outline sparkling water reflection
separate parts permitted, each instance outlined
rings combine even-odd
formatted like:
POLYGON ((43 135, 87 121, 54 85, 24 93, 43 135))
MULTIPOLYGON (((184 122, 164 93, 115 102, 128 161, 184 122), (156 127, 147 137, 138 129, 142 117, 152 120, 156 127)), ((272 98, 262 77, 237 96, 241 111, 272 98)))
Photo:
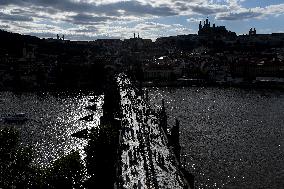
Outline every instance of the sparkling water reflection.
POLYGON ((24 113, 28 116, 28 121, 22 124, 8 124, 1 121, 1 126, 15 127, 19 130, 23 144, 32 146, 35 152, 35 163, 45 167, 51 162, 62 156, 67 154, 72 150, 79 150, 82 158, 86 157, 83 150, 87 143, 87 140, 70 136, 74 133, 86 128, 95 127, 99 125, 99 119, 102 114, 103 95, 95 97, 92 93, 83 93, 79 92, 75 93, 62 93, 58 94, 52 93, 44 93, 40 94, 30 93, 16 94, 9 92, 0 92, 0 114, 2 118, 9 114, 24 113), (91 114, 94 113, 94 120, 89 122, 79 121, 81 117, 91 114), (97 111, 86 110, 85 107, 94 104, 98 105, 97 111), (97 98, 96 102, 90 102, 89 99, 97 98))
POLYGON ((164 98, 166 102, 170 125, 174 124, 174 118, 177 117, 181 123, 181 142, 183 154, 182 160, 186 165, 187 169, 195 175, 196 179, 196 188, 284 188, 284 182, 284 96, 284 92, 276 91, 253 90, 231 89, 205 88, 150 88, 149 95, 151 104, 157 109, 161 104, 161 99, 164 98))

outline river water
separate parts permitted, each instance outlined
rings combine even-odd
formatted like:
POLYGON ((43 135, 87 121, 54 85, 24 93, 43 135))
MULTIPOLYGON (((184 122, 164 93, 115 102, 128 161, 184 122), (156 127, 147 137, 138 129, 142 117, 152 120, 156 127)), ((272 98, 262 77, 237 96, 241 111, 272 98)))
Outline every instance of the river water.
MULTIPOLYGON (((161 104, 161 99, 165 98, 169 121, 169 125, 173 125, 175 117, 179 119, 181 128, 182 162, 190 172, 195 175, 196 188, 271 188, 276 189, 284 187, 284 92, 278 91, 255 90, 193 87, 189 88, 149 88, 150 101, 154 108, 159 108, 161 104)), ((0 92, 0 116, 2 117, 8 114, 25 113, 29 119, 25 124, 6 124, 0 121, 0 126, 16 127, 20 132, 23 145, 31 145, 35 152, 35 163, 45 167, 59 157, 67 154, 72 150, 79 150, 83 158, 84 156, 83 149, 88 141, 72 137, 71 134, 87 127, 96 127, 99 123, 99 118, 102 114, 101 108, 103 101, 103 96, 99 96, 96 103, 99 107, 97 111, 93 112, 84 108, 93 104, 89 100, 96 96, 91 92, 59 93, 28 93, 16 94, 9 92, 0 92), (88 122, 78 121, 78 118, 94 113, 94 121, 88 122)))
POLYGON ((161 99, 165 99, 169 120, 169 126, 173 125, 176 117, 180 122, 180 128, 181 136, 180 141, 182 148, 182 163, 189 171, 195 175, 195 182, 196 188, 250 188, 254 189, 259 188, 274 188, 272 189, 284 188, 284 92, 272 90, 250 90, 230 88, 210 88, 193 87, 189 88, 149 88, 149 96, 150 102, 154 108, 158 109, 161 105, 161 99))
POLYGON ((17 94, 10 92, 0 92, 0 119, 9 115, 14 115, 18 113, 23 113, 27 116, 28 121, 22 124, 6 123, 0 120, 0 127, 14 127, 19 130, 22 144, 31 146, 35 153, 34 163, 44 167, 50 165, 50 163, 60 157, 69 153, 73 150, 79 150, 82 159, 85 157, 84 148, 87 144, 87 140, 77 138, 70 136, 74 133, 86 128, 94 127, 98 126, 100 117, 102 113, 103 96, 96 96, 91 92, 79 92, 65 93, 25 93, 17 94), (80 118, 94 113, 94 120, 89 122, 79 121, 80 118), (93 104, 97 104, 98 109, 95 111, 85 109, 86 106, 94 105, 93 104), (90 102, 89 100, 95 98, 98 100, 95 102, 90 102))

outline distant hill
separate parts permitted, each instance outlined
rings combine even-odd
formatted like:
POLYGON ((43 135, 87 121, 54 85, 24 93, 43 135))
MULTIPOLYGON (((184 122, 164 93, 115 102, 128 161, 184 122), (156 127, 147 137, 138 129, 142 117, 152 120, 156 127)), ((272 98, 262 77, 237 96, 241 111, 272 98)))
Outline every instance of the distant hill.
POLYGON ((2 51, 1 54, 7 54, 15 56, 13 57, 18 57, 22 55, 22 50, 26 43, 27 44, 33 44, 38 45, 40 44, 42 40, 34 36, 24 35, 23 35, 16 33, 9 32, 2 30, 0 30, 0 51, 2 51))

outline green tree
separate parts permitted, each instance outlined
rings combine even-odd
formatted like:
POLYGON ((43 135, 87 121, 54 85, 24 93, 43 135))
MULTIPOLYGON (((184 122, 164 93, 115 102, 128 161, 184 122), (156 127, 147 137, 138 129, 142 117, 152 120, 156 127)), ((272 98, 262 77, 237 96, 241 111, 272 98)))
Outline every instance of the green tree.
POLYGON ((24 147, 19 144, 19 134, 17 130, 12 128, 4 128, 0 130, 0 188, 6 189, 11 188, 34 188, 38 189, 61 188, 71 189, 72 188, 83 188, 83 182, 84 168, 78 151, 73 151, 68 155, 60 158, 53 163, 49 168, 43 169, 32 164, 33 156, 33 150, 29 147, 24 147))
POLYGON ((84 168, 80 158, 79 152, 78 151, 74 151, 70 153, 70 154, 59 159, 54 162, 52 167, 46 171, 46 183, 48 188, 82 188, 83 186, 83 182, 84 168))
POLYGON ((0 184, 0 188, 10 188, 14 187, 19 188, 28 188, 32 182, 33 176, 32 177, 33 168, 31 164, 33 158, 33 154, 31 149, 27 147, 23 147, 19 145, 19 135, 18 131, 12 128, 5 128, 0 130, 0 184))
POLYGON ((87 188, 112 188, 115 180, 115 176, 116 172, 115 165, 117 161, 117 157, 118 133, 118 126, 113 123, 107 123, 100 126, 100 128, 93 128, 91 132, 90 139, 86 148, 87 158, 87 169, 88 173, 91 177, 87 183, 87 188))

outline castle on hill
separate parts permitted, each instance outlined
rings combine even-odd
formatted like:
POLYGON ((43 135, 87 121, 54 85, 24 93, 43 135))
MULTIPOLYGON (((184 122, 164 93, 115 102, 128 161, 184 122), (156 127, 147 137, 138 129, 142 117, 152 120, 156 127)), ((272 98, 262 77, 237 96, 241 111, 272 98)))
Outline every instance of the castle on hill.
POLYGON ((235 32, 230 32, 232 31, 227 30, 225 26, 216 26, 214 23, 212 27, 211 28, 211 24, 208 19, 208 17, 202 26, 202 21, 200 21, 198 34, 199 36, 208 37, 216 38, 231 37, 235 37, 237 36, 235 32))

